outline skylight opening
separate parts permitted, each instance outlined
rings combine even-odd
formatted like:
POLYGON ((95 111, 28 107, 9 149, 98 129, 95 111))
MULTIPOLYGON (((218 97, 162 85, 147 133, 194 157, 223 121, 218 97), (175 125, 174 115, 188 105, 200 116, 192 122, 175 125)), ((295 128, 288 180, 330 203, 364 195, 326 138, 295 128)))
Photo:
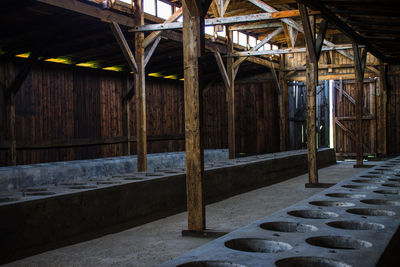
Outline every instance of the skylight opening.
POLYGON ((251 36, 249 36, 249 43, 250 47, 255 47, 257 42, 257 39, 255 37, 251 36))
POLYGON ((212 36, 214 35, 214 27, 212 26, 206 26, 205 29, 205 33, 212 36))

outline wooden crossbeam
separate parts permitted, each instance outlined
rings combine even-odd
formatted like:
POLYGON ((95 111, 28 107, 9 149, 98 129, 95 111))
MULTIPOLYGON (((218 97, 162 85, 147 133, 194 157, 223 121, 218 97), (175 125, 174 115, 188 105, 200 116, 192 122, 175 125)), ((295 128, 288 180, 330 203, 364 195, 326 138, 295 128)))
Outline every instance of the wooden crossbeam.
MULTIPOLYGON (((278 19, 288 17, 298 17, 300 14, 298 10, 294 10, 289 12, 285 11, 269 13, 261 13, 246 15, 227 17, 216 18, 210 19, 205 19, 205 26, 225 25, 243 23, 254 22, 258 22, 278 19)), ((149 24, 141 26, 135 26, 129 31, 135 32, 154 31, 169 30, 178 29, 182 29, 184 23, 180 22, 173 22, 165 24, 149 24)))
POLYGON ((28 75, 34 64, 38 61, 39 53, 42 49, 36 49, 30 54, 28 59, 21 70, 17 75, 12 82, 5 91, 4 94, 6 101, 13 95, 16 95, 28 75))
POLYGON ((134 56, 130 48, 128 43, 125 38, 117 22, 111 22, 110 25, 112 31, 119 45, 128 64, 130 68, 133 73, 137 73, 138 71, 138 67, 134 56))
POLYGON ((238 25, 234 25, 230 26, 231 30, 234 31, 248 30, 259 29, 274 28, 278 28, 282 27, 282 23, 273 22, 271 23, 264 23, 258 24, 260 23, 254 24, 238 25))
POLYGON ((161 40, 161 36, 158 36, 156 40, 153 43, 150 49, 146 50, 145 53, 146 54, 145 57, 145 64, 144 62, 145 66, 146 66, 149 61, 150 61, 151 57, 156 49, 161 40))

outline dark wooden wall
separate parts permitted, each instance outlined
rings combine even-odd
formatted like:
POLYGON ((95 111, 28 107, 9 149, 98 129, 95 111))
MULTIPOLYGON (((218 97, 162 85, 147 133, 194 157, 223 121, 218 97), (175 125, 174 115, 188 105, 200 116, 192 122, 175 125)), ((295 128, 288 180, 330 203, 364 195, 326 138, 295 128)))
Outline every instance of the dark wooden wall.
POLYGON ((388 73, 388 91, 387 114, 387 139, 388 153, 393 154, 400 154, 400 65, 398 66, 391 66, 388 73))
MULTIPOLYGON (((125 86, 129 90, 134 82, 126 74, 107 71, 73 67, 66 65, 41 62, 34 67, 16 96, 16 122, 17 164, 24 164, 118 156, 124 155, 125 140, 123 134, 121 93, 125 86)), ((253 153, 275 152, 279 150, 279 115, 276 94, 271 81, 263 83, 238 83, 236 87, 236 140, 238 152, 253 153)), ((148 153, 152 153, 184 150, 184 121, 183 82, 165 79, 154 79, 148 77, 146 82, 147 102, 147 119, 148 153)), ((215 84, 204 91, 204 148, 227 148, 227 129, 225 91, 223 84, 215 84)), ((13 62, 0 61, 0 82, 7 86, 22 66, 22 60, 13 60, 13 62)), ((5 165, 7 140, 5 140, 5 105, 1 91, 0 102, 0 165, 5 165)), ((130 102, 131 114, 130 129, 133 140, 136 134, 135 96, 130 102)), ((136 142, 132 140, 132 154, 136 153, 136 142)))

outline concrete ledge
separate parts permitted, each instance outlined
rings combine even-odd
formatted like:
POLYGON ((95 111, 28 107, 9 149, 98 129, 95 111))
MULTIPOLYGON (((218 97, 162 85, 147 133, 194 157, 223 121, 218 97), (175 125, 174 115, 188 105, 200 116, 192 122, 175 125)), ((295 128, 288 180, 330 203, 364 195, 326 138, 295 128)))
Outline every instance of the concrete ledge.
POLYGON ((182 256, 161 265, 161 267, 222 266, 254 267, 263 266, 328 266, 339 267, 360 266, 364 267, 373 266, 399 266, 400 258, 398 252, 400 248, 400 157, 397 157, 338 184, 294 205, 248 225, 187 253, 182 256))
MULTIPOLYGON (((0 263, 6 262, 37 253, 46 250, 72 243, 78 240, 74 238, 79 236, 79 241, 148 222, 184 211, 186 207, 186 191, 185 174, 183 168, 176 168, 143 173, 133 173, 121 176, 93 179, 84 183, 70 183, 27 188, 20 192, 0 197, 6 202, 0 202, 0 246, 1 252, 0 263)), ((205 165, 205 182, 206 202, 210 203, 244 192, 271 184, 302 174, 307 172, 306 151, 301 150, 262 155, 227 161, 215 161, 205 165)), ((334 150, 323 149, 318 152, 319 165, 324 166, 336 163, 334 150)))

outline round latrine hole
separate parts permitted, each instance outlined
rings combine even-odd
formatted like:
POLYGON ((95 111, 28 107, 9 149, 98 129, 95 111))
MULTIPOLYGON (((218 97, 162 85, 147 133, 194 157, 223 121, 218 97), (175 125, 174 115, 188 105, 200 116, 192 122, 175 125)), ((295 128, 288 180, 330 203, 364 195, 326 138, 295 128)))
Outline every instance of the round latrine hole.
POLYGON ((387 210, 375 209, 361 208, 357 208, 359 209, 349 209, 345 211, 352 214, 367 216, 392 216, 396 215, 396 213, 392 211, 387 210))
POLYGON ((235 239, 225 242, 225 246, 231 249, 248 252, 274 253, 286 251, 292 249, 292 246, 288 243, 269 240, 262 239, 244 238, 235 239))
POLYGON ((34 192, 25 192, 24 195, 27 196, 46 196, 55 194, 54 192, 46 191, 38 191, 34 192))
POLYGON ((316 257, 294 257, 290 258, 286 258, 281 260, 279 260, 274 264, 278 267, 351 267, 351 265, 349 265, 343 262, 328 258, 316 257))
POLYGON ((144 180, 144 178, 132 177, 126 177, 128 178, 124 178, 124 180, 128 180, 135 181, 144 180))
POLYGON ((325 196, 336 198, 350 198, 354 199, 366 197, 366 195, 362 194, 358 194, 342 193, 329 193, 324 195, 327 195, 325 196))
POLYGON ((153 177, 159 176, 163 176, 163 174, 159 173, 146 173, 146 176, 153 177))
POLYGON ((371 174, 384 174, 384 172, 370 171, 370 172, 367 173, 371 174))
POLYGON ((345 188, 356 189, 375 189, 379 188, 377 186, 369 185, 344 185, 341 187, 345 188))
POLYGON ((301 233, 310 232, 318 230, 318 228, 312 225, 304 224, 293 222, 268 222, 260 225, 261 228, 267 230, 283 232, 299 232, 301 233))
POLYGON ((9 202, 18 201, 19 199, 20 198, 9 196, 0 196, 0 203, 4 203, 9 202))
POLYGON ((374 170, 383 171, 387 171, 391 169, 389 168, 377 168, 374 170))
POLYGON ((378 190, 374 191, 375 193, 382 194, 389 194, 393 195, 400 194, 400 190, 378 190))
POLYGON ((400 206, 400 201, 391 200, 379 199, 364 199, 366 200, 361 200, 359 201, 366 204, 379 205, 385 205, 396 206, 400 206))
POLYGON ((103 183, 103 185, 116 184, 120 184, 120 182, 114 181, 98 181, 97 183, 98 185, 102 185, 103 183))
POLYGON ((315 236, 317 237, 313 237, 306 239, 306 242, 314 246, 329 248, 336 249, 359 249, 372 247, 371 243, 363 240, 359 240, 351 237, 345 236, 315 236))
POLYGON ((384 225, 376 223, 363 222, 359 221, 335 221, 327 223, 327 225, 336 228, 350 230, 380 230, 384 229, 384 225))
POLYGON ((197 261, 195 262, 189 262, 178 265, 177 267, 246 267, 245 265, 239 264, 234 263, 225 261, 197 261))
POLYGON ((354 179, 356 180, 352 180, 352 182, 357 183, 382 183, 386 182, 384 180, 374 179, 354 179))
POLYGON ((308 203, 316 206, 320 206, 337 207, 348 207, 355 206, 355 204, 350 202, 334 201, 312 201, 308 203))
POLYGON ((318 210, 296 210, 292 211, 289 211, 288 214, 297 217, 311 219, 325 219, 338 217, 338 214, 334 213, 335 212, 330 212, 318 210))
POLYGON ((400 178, 391 178, 387 180, 395 182, 400 182, 400 178))
POLYGON ((381 178, 381 176, 375 175, 362 175, 359 177, 364 178, 368 178, 372 179, 381 178))
POLYGON ((68 188, 70 189, 92 189, 97 187, 95 186, 86 185, 83 185, 79 186, 72 186, 68 188))
POLYGON ((393 184, 389 183, 386 183, 382 184, 382 186, 389 187, 400 187, 400 184, 393 184))

